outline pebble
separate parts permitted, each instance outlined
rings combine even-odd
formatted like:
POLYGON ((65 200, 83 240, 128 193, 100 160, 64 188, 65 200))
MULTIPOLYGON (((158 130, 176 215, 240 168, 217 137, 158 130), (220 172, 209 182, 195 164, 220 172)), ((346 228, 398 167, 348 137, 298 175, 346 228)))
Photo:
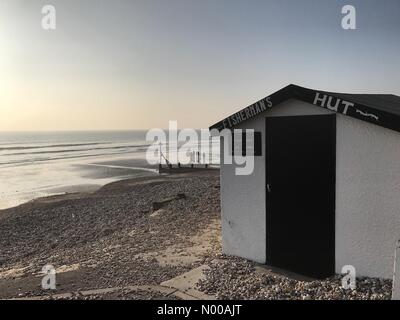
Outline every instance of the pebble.
POLYGON ((277 276, 267 273, 259 273, 255 272, 255 264, 242 258, 223 256, 210 265, 210 269, 205 272, 206 278, 197 282, 197 289, 208 294, 214 295, 219 299, 248 299, 299 300, 387 300, 391 298, 392 281, 383 279, 371 278, 358 278, 356 290, 346 290, 341 287, 341 276, 337 275, 326 279, 310 281, 309 282, 293 280, 283 276, 277 276))

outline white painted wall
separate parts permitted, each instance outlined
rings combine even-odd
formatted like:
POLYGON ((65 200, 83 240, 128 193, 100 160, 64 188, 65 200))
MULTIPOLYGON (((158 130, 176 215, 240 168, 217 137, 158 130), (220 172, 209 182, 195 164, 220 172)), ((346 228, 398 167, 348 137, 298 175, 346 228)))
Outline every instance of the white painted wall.
MULTIPOLYGON (((338 114, 337 119, 336 206, 336 272, 340 274, 342 266, 350 264, 356 268, 357 276, 370 276, 392 278, 393 258, 396 240, 400 238, 400 133, 338 114)), ((265 183, 265 117, 258 117, 244 123, 236 128, 240 129, 251 128, 262 133, 262 157, 255 157, 255 172, 249 176, 235 176, 235 165, 221 165, 221 190, 223 253, 239 256, 262 263, 266 261, 265 183)), ((330 114, 330 111, 296 100, 290 100, 266 112, 266 116, 290 116, 297 115, 330 114)))
MULTIPOLYGON (((265 212, 265 167, 264 163, 265 145, 262 145, 262 156, 255 157, 254 170, 253 174, 246 176, 235 176, 235 165, 223 165, 223 143, 221 143, 221 194, 222 242, 223 252, 229 255, 239 256, 262 263, 266 261, 265 243, 266 245, 265 212)), ((250 120, 246 123, 246 127, 262 132, 262 137, 265 137, 264 122, 264 118, 259 117, 254 120, 250 120)))
POLYGON ((336 180, 336 272, 340 274, 342 266, 347 264, 352 265, 356 268, 357 276, 367 276, 387 278, 392 278, 395 247, 397 239, 400 239, 400 133, 365 122, 337 114, 337 147, 336 180))

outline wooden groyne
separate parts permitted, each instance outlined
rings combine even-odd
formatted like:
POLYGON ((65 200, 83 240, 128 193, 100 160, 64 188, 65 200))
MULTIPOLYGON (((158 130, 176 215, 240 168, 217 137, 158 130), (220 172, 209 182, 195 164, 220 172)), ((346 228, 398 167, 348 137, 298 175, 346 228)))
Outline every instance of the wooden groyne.
POLYGON ((160 174, 163 173, 167 173, 171 174, 176 173, 187 173, 192 172, 209 171, 213 170, 211 171, 219 170, 219 167, 211 166, 207 164, 196 164, 186 165, 184 166, 179 163, 175 165, 171 164, 166 165, 168 164, 163 165, 159 164, 158 170, 160 174))

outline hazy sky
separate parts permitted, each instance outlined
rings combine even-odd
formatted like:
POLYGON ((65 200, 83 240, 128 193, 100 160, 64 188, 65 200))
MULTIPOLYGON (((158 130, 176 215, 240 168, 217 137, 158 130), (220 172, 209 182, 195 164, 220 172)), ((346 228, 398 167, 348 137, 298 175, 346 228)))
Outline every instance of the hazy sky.
POLYGON ((231 0, 143 0, 137 1, 85 0, 0 0, 0 130, 66 130, 141 129, 168 126, 168 120, 178 120, 179 127, 207 127, 229 114, 291 83, 324 90, 363 93, 391 93, 400 95, 400 0, 362 0, 358 1, 312 0, 241 1, 231 0), (41 28, 41 9, 44 4, 53 4, 57 11, 57 30, 46 31, 41 28), (355 5, 357 12, 357 30, 342 30, 341 25, 341 7, 346 4, 355 5))

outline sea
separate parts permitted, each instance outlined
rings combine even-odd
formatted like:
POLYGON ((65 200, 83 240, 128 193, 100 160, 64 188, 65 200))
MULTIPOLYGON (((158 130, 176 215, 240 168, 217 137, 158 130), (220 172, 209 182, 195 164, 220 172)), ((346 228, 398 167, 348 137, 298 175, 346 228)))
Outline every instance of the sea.
MULTIPOLYGON (((146 130, 134 130, 132 131, 96 131, 44 132, 0 132, 0 210, 16 206, 36 198, 68 193, 86 191, 93 191, 108 183, 129 178, 157 175, 158 164, 150 164, 146 159, 146 152, 153 141, 146 141, 146 130)), ((199 146, 207 144, 210 146, 206 161, 218 167, 219 159, 219 139, 211 139, 192 144, 193 152, 197 152, 199 146)), ((159 154, 154 154, 154 162, 159 162, 159 154)), ((180 152, 179 147, 171 152, 180 152)), ((171 148, 166 141, 168 151, 171 148)))

